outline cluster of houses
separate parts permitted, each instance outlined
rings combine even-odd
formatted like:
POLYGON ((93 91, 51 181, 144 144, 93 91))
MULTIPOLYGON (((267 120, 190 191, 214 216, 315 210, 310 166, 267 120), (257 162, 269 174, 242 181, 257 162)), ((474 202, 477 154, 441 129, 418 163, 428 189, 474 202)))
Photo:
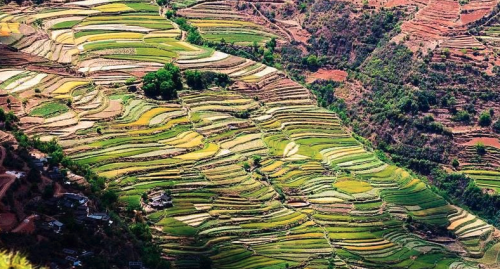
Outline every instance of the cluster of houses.
POLYGON ((60 170, 57 166, 51 167, 46 167, 46 165, 49 161, 51 157, 37 157, 32 155, 31 158, 32 163, 36 169, 38 169, 42 174, 55 181, 58 180, 62 180, 64 177, 60 170))
POLYGON ((85 257, 90 257, 95 255, 92 251, 77 251, 72 249, 64 248, 60 254, 59 252, 60 259, 56 260, 58 262, 52 262, 50 265, 50 269, 61 269, 60 264, 65 265, 69 265, 71 269, 72 268, 81 267, 83 266, 82 263, 81 259, 85 257))
MULTIPOLYGON (((74 193, 65 193, 59 198, 53 198, 47 201, 46 204, 54 208, 52 209, 62 213, 69 211, 73 213, 76 223, 83 225, 88 228, 97 228, 111 225, 113 222, 108 214, 103 212, 91 212, 88 204, 89 198, 83 195, 74 193)), ((57 220, 50 220, 45 225, 41 226, 47 230, 51 230, 56 233, 61 233, 64 227, 64 224, 57 220)))

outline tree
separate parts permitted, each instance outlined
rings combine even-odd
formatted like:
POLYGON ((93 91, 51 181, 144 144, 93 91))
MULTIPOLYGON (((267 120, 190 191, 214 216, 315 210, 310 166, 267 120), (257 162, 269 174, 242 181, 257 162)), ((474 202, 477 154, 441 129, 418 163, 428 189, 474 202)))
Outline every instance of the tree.
POLYGON ((184 75, 186 79, 186 83, 189 84, 187 85, 194 89, 201 89, 204 87, 202 79, 202 75, 200 71, 196 70, 188 70, 184 72, 184 75))
POLYGON ((250 165, 248 162, 245 162, 243 163, 243 167, 246 171, 250 171, 251 166, 250 165))
POLYGON ((478 142, 475 147, 476 147, 476 150, 477 154, 482 155, 486 154, 486 149, 485 145, 481 142, 478 142))
POLYGON ((259 167, 260 167, 261 159, 262 159, 261 156, 257 155, 256 155, 251 158, 253 158, 253 162, 254 166, 259 167))
POLYGON ((470 120, 470 116, 469 112, 465 111, 466 110, 462 110, 458 112, 457 113, 457 114, 452 117, 452 120, 456 121, 465 122, 469 122, 470 120))
POLYGON ((48 199, 52 197, 53 197, 54 193, 54 186, 50 184, 51 185, 47 185, 44 189, 42 196, 44 199, 48 199))
POLYGON ((167 19, 171 19, 175 14, 175 13, 174 11, 169 9, 168 11, 167 9, 166 15, 167 19))
POLYGON ((203 44, 203 40, 200 33, 199 32, 195 27, 193 27, 189 29, 187 37, 188 42, 192 43, 193 44, 201 45, 203 44))
POLYGON ((30 182, 34 183, 41 182, 41 177, 40 172, 39 170, 35 168, 31 168, 28 173, 27 176, 27 180, 30 182))
POLYGON ((205 89, 213 85, 219 86, 221 87, 225 87, 232 82, 228 75, 226 74, 215 72, 209 71, 189 70, 184 71, 184 76, 188 85, 192 88, 198 90, 205 89))
POLYGON ((113 190, 109 190, 105 191, 101 198, 102 203, 108 206, 112 205, 113 204, 117 201, 118 201, 118 197, 117 193, 113 190))
POLYGON ((452 166, 455 168, 458 168, 460 164, 458 160, 455 158, 454 158, 452 162, 452 166))
POLYGON ((310 69, 316 69, 318 66, 318 58, 314 55, 309 55, 306 60, 307 64, 310 69))
POLYGON ((148 225, 144 223, 136 223, 129 226, 132 233, 138 237, 140 239, 146 241, 148 241, 152 239, 152 235, 150 229, 148 225))
POLYGON ((494 132, 495 131, 496 133, 500 133, 500 120, 498 120, 493 124, 492 128, 494 132))
POLYGON ((156 3, 160 6, 166 6, 170 4, 170 1, 168 0, 157 0, 156 3))
POLYGON ((266 50, 264 53, 263 59, 263 63, 267 65, 273 65, 274 63, 274 56, 272 51, 270 50, 266 50))
POLYGON ((143 89, 145 94, 152 97, 163 96, 161 97, 167 100, 171 100, 177 98, 177 90, 182 89, 182 83, 180 69, 172 63, 167 63, 164 67, 155 72, 150 72, 144 76, 143 81, 143 89))
POLYGON ((304 2, 299 4, 299 9, 301 13, 305 12, 307 8, 307 4, 304 2))
POLYGON ((491 115, 489 111, 483 111, 480 115, 479 120, 479 124, 480 126, 485 127, 490 126, 492 122, 491 115))
POLYGON ((266 48, 267 48, 273 52, 274 52, 275 49, 277 44, 276 39, 274 36, 273 38, 272 38, 265 44, 266 48))

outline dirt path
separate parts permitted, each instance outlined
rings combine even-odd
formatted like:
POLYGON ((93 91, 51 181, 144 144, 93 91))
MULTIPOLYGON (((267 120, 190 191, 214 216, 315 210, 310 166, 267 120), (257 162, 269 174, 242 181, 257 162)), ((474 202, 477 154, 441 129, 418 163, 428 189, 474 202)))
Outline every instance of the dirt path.
POLYGON ((12 175, 6 174, 2 174, 4 175, 0 175, 0 187, 1 185, 0 194, 0 200, 2 199, 6 192, 15 181, 16 177, 12 175))
POLYGON ((266 17, 262 14, 260 10, 255 7, 254 3, 249 3, 257 12, 261 17, 269 23, 275 26, 276 27, 287 36, 288 41, 290 42, 294 40, 293 36, 285 29, 284 29, 280 26, 272 22, 266 17))
POLYGON ((12 230, 13 233, 29 233, 33 232, 35 228, 34 221, 37 216, 38 215, 31 215, 22 221, 17 227, 12 230))
POLYGON ((1 155, 0 160, 0 165, 4 165, 3 164, 6 154, 6 149, 2 146, 0 146, 1 155))

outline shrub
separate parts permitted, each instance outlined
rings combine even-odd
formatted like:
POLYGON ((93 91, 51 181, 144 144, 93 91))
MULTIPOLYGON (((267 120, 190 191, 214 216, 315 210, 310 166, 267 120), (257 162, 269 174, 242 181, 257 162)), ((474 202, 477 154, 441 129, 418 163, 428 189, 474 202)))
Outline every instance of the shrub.
POLYGON ((210 86, 214 85, 224 87, 231 83, 230 77, 226 74, 209 71, 188 70, 184 72, 184 76, 186 80, 186 82, 191 88, 199 90, 208 88, 210 86))
POLYGON ((248 162, 244 162, 243 165, 243 167, 247 172, 250 171, 251 166, 250 165, 248 162))
POLYGON ((262 61, 264 64, 272 66, 274 63, 274 55, 271 49, 265 51, 263 57, 263 61, 262 61))
POLYGON ((136 78, 135 77, 131 77, 129 78, 125 81, 126 86, 127 85, 130 85, 135 83, 136 82, 136 78))
POLYGON ((490 126, 492 122, 491 115, 489 111, 483 111, 480 115, 479 120, 479 124, 480 126, 485 127, 490 126))
POLYGON ((449 48, 445 48, 444 50, 443 48, 443 55, 446 57, 444 58, 449 58, 451 54, 449 48))
POLYGON ((462 110, 458 112, 457 113, 457 114, 452 117, 452 120, 462 122, 469 122, 470 120, 470 115, 467 111, 463 110, 462 110))
POLYGON ((253 158, 253 162, 254 166, 259 167, 260 167, 260 163, 262 158, 260 157, 262 156, 256 155, 251 158, 253 158))
POLYGON ((495 131, 496 133, 500 133, 500 120, 498 120, 493 124, 492 128, 494 132, 495 131))
POLYGON ((176 13, 172 10, 168 10, 166 13, 166 17, 169 19, 171 19, 175 14, 176 13))
POLYGON ((318 66, 318 58, 314 55, 309 55, 306 60, 307 66, 311 69, 316 69, 318 66))
POLYGON ((476 150, 477 154, 482 155, 486 154, 486 149, 485 145, 481 142, 478 142, 475 147, 476 147, 476 150))
POLYGON ((201 35, 197 29, 193 27, 191 27, 188 32, 187 38, 188 42, 192 43, 193 44, 202 45, 203 43, 203 39, 201 35))

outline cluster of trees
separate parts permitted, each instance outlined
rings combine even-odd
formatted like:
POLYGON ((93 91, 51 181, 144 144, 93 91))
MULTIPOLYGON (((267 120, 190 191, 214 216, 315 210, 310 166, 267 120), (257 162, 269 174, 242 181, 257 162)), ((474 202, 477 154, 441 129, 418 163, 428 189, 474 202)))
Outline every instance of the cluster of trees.
MULTIPOLYGON (((176 17, 174 20, 175 23, 178 24, 179 28, 187 32, 187 41, 193 44, 200 45, 204 45, 205 42, 198 30, 196 26, 191 26, 185 18, 180 17, 176 17)), ((170 16, 173 16, 170 12, 170 16)))
POLYGON ((307 31, 312 34, 309 42, 311 49, 310 51, 325 56, 325 63, 334 65, 341 68, 355 68, 361 65, 369 55, 380 43, 385 42, 392 37, 389 33, 397 33, 398 22, 403 18, 404 13, 400 11, 395 11, 382 9, 376 12, 366 12, 359 17, 356 5, 350 4, 344 2, 328 1, 324 1, 314 4, 309 11, 319 16, 308 16, 304 24, 307 31), (328 24, 328 28, 323 26, 328 24), (357 19, 352 20, 353 16, 357 19))
POLYGON ((181 90, 183 86, 181 76, 181 72, 179 68, 172 63, 167 63, 164 67, 160 69, 155 72, 150 72, 144 76, 143 81, 143 87, 144 93, 148 96, 156 98, 156 97, 161 96, 163 99, 170 100, 177 98, 177 90, 181 90))
POLYGON ((0 129, 4 130, 11 131, 15 129, 15 125, 19 120, 12 111, 7 112, 7 114, 1 107, 0 110, 0 123, 3 123, 3 125, 0 125, 0 129))
POLYGON ((230 84, 231 80, 227 74, 220 73, 209 71, 189 70, 184 71, 184 76, 188 85, 192 88, 197 90, 206 89, 213 85, 219 86, 224 88, 230 84))
MULTIPOLYGON (((154 72, 148 73, 143 79, 143 86, 142 88, 147 96, 155 98, 159 96, 166 100, 172 100, 177 98, 177 91, 183 88, 181 69, 172 63, 167 63, 164 67, 154 72)), ((214 85, 226 88, 225 87, 231 84, 232 82, 228 75, 222 73, 207 71, 191 70, 187 70, 183 73, 186 80, 187 85, 196 90, 202 90, 214 85)))
POLYGON ((439 189, 442 196, 460 203, 479 213, 479 215, 487 219, 488 222, 496 226, 500 226, 500 196, 496 195, 490 195, 484 192, 475 184, 474 180, 461 173, 455 173, 449 174, 442 170, 437 169, 433 171, 431 176, 436 185, 439 189))

